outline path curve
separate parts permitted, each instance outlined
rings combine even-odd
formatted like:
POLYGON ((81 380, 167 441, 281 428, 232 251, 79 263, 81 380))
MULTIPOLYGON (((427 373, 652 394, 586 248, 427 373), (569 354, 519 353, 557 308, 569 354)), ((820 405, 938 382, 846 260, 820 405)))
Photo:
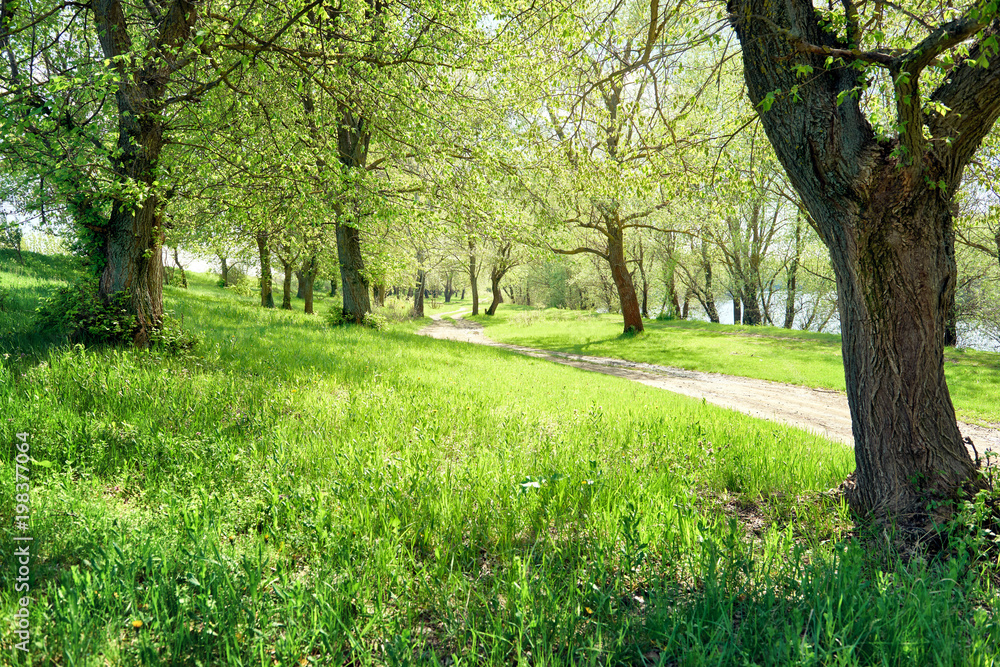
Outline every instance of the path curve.
MULTIPOLYGON (((623 360, 566 353, 496 342, 485 336, 482 325, 461 318, 469 308, 431 316, 433 322, 417 333, 430 337, 492 346, 582 369, 622 378, 700 399, 756 417, 792 425, 850 446, 854 444, 846 394, 837 390, 817 389, 744 377, 696 371, 623 360), (447 322, 443 317, 453 317, 447 322)), ((962 435, 971 439, 980 455, 989 450, 1000 452, 1000 431, 958 422, 962 435)))

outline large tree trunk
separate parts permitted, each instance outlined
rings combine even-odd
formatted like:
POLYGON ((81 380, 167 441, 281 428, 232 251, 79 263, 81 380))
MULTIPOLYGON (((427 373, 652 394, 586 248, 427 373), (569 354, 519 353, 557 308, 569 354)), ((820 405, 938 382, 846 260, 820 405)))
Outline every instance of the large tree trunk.
POLYGON ((152 332, 162 326, 162 258, 160 250, 163 242, 162 206, 154 188, 158 170, 157 165, 164 142, 164 130, 161 103, 181 45, 185 43, 198 16, 195 4, 181 0, 176 0, 167 7, 152 51, 156 55, 139 64, 132 50, 132 43, 123 6, 119 0, 96 0, 90 4, 103 55, 118 72, 122 82, 116 92, 118 139, 113 159, 113 170, 120 185, 139 184, 152 191, 139 202, 114 200, 108 224, 104 230, 103 258, 105 265, 99 280, 99 297, 106 301, 125 293, 128 313, 135 317, 134 345, 148 346, 152 332))
MULTIPOLYGON (((342 280, 343 304, 343 316, 345 320, 360 324, 371 310, 370 287, 365 268, 361 245, 360 230, 343 220, 345 211, 337 206, 338 218, 336 229, 338 256, 342 280)), ((341 119, 337 129, 338 155, 343 172, 349 176, 353 170, 365 170, 371 134, 368 124, 363 115, 357 114, 345 105, 339 108, 341 119)), ((349 198, 348 205, 354 204, 349 198)))
POLYGON ((623 317, 624 333, 637 333, 645 331, 639 304, 630 273, 627 268, 624 246, 624 235, 621 225, 609 221, 607 225, 608 235, 608 253, 607 257, 617 292, 623 317))
POLYGON ((384 307, 385 304, 386 290, 385 286, 382 284, 376 284, 373 288, 373 293, 374 305, 378 307, 384 307))
POLYGON ((734 325, 742 325, 742 307, 741 309, 742 300, 741 295, 739 290, 734 290, 731 294, 733 303, 733 311, 734 325))
POLYGON ((475 316, 479 314, 478 276, 478 272, 474 241, 469 240, 468 244, 469 250, 469 271, 470 286, 472 301, 472 315, 475 316))
POLYGON ((752 278, 744 281, 744 288, 742 293, 743 309, 743 324, 755 326, 762 324, 762 317, 759 294, 755 284, 752 278))
POLYGON ((256 234, 256 240, 258 248, 260 264, 260 284, 261 306, 267 308, 274 308, 274 302, 272 290, 271 259, 271 253, 268 243, 268 233, 261 231, 256 234))
POLYGON ((791 46, 790 36, 822 47, 851 48, 821 28, 810 0, 730 0, 729 10, 743 49, 745 79, 752 104, 759 106, 768 94, 774 103, 759 113, 769 139, 830 252, 837 283, 846 383, 852 419, 857 469, 847 497, 854 511, 880 521, 911 520, 923 527, 934 514, 935 501, 955 498, 961 489, 980 486, 975 466, 962 440, 945 380, 943 352, 946 308, 954 288, 954 256, 949 250, 952 232, 951 202, 969 158, 1000 113, 1000 79, 995 71, 959 64, 934 96, 952 110, 946 116, 926 115, 928 131, 939 139, 925 140, 921 102, 908 103, 910 79, 898 77, 899 114, 918 114, 895 141, 879 140, 851 92, 860 84, 858 71, 848 68, 824 68, 825 52, 804 54, 791 46), (796 63, 808 64, 816 73, 795 100, 773 92, 796 84, 796 63), (945 185, 931 190, 927 182, 945 185))
POLYGON ((371 311, 370 292, 369 282, 364 270, 364 262, 360 245, 360 231, 354 227, 338 223, 336 227, 338 255, 341 270, 343 303, 343 316, 345 320, 360 324, 364 321, 364 316, 371 311))
POLYGON ((949 203, 922 185, 901 183, 893 165, 883 166, 883 181, 874 206, 855 218, 858 236, 830 244, 837 280, 848 396, 852 411, 857 463, 857 483, 850 500, 860 510, 903 516, 923 507, 926 496, 948 497, 974 474, 974 465, 962 441, 945 379, 943 354, 946 306, 954 272, 953 256, 948 253, 946 236, 952 225, 949 203))
POLYGON ((296 294, 295 298, 300 299, 304 299, 305 297, 304 287, 305 283, 305 279, 303 273, 304 272, 300 269, 294 272, 296 279, 296 294))
POLYGON ((304 313, 309 314, 314 314, 314 286, 319 267, 317 258, 315 254, 310 254, 304 263, 300 275, 300 282, 299 287, 304 299, 304 313))
POLYGON ((452 287, 452 283, 453 277, 450 271, 446 276, 446 280, 444 292, 444 303, 450 303, 453 292, 452 287))

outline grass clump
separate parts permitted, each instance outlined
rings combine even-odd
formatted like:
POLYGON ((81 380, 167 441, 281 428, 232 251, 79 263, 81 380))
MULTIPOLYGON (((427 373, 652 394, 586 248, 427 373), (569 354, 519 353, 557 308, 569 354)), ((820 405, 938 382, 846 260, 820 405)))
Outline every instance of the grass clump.
MULTIPOLYGON (((194 275, 190 291, 167 289, 168 304, 203 343, 185 357, 116 349, 56 348, 35 364, 4 364, 0 373, 0 441, 11 444, 22 430, 31 442, 32 627, 31 658, 35 664, 207 665, 598 664, 908 664, 940 658, 946 664, 991 662, 998 637, 993 594, 978 562, 959 569, 945 561, 874 563, 864 548, 847 539, 851 527, 843 501, 827 492, 853 469, 851 450, 802 431, 754 419, 669 393, 498 350, 413 336, 414 323, 390 324, 387 330, 326 326, 321 318, 259 307, 194 275)), ((8 549, 0 558, 0 612, 13 614, 15 559, 8 549)), ((0 484, 14 488, 13 446, 0 447, 0 484)), ((7 632, 0 637, 10 661, 26 665, 7 632)), ((13 497, 3 494, 0 513, 13 514, 13 497)))

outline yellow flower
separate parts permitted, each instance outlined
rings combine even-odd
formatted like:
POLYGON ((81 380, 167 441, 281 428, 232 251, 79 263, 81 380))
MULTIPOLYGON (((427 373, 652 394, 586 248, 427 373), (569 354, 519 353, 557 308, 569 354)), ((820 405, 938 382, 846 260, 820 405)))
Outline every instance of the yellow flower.
POLYGON ((143 625, 143 621, 138 619, 134 619, 132 623, 133 628, 138 629, 142 627, 143 625))

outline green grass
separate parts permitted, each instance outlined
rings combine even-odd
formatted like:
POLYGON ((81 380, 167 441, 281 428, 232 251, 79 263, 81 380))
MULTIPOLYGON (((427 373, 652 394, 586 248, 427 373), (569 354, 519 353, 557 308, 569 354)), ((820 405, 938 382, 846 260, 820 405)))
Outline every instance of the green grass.
MULTIPOLYGON (((820 492, 838 484, 853 467, 851 450, 815 436, 632 383, 488 348, 416 337, 407 323, 383 332, 326 326, 321 317, 255 308, 253 300, 213 286, 209 277, 191 276, 191 290, 166 289, 166 305, 203 341, 190 357, 168 357, 148 352, 54 347, 39 358, 6 359, 0 374, 0 513, 14 515, 14 434, 25 430, 31 446, 31 658, 35 665, 412 665, 993 664, 1000 636, 989 579, 967 549, 947 561, 915 559, 907 564, 852 538, 844 504, 820 492)), ((15 558, 7 548, 0 557, 0 613, 10 620, 17 606, 15 558)), ((26 665, 8 622, 0 635, 4 660, 26 665)), ((13 545, 11 527, 3 527, 3 541, 13 545)))
MULTIPOLYGON (((551 309, 542 311, 528 308, 504 305, 493 318, 482 316, 471 319, 484 323, 489 329, 488 335, 498 341, 546 349, 635 361, 845 391, 845 385, 840 336, 768 327, 721 325, 698 321, 646 321, 646 331, 638 336, 622 336, 620 316, 551 309)), ((946 374, 953 402, 960 419, 973 423, 1000 424, 1000 354, 966 349, 948 349, 945 355, 946 374)))
POLYGON ((24 354, 38 352, 52 342, 52 338, 33 329, 32 318, 40 299, 51 295, 60 285, 79 279, 82 274, 76 259, 68 255, 58 255, 48 256, 26 251, 22 252, 24 264, 18 263, 16 251, 0 248, 0 354, 24 354))

